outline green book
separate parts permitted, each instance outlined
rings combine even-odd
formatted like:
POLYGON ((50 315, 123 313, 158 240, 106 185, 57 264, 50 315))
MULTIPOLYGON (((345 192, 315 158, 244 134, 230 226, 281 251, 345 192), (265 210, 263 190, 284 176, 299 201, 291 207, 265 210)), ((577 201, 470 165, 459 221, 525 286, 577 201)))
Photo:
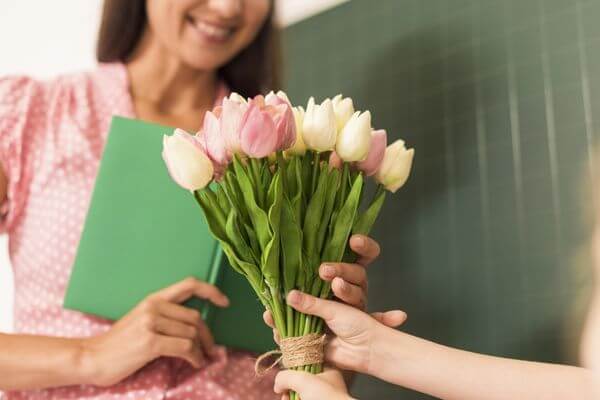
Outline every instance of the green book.
POLYGON ((111 127, 64 302, 64 307, 113 320, 119 319, 149 294, 191 276, 216 285, 232 300, 229 308, 222 309, 196 299, 185 304, 199 309, 218 343, 229 347, 258 352, 263 352, 273 348, 272 332, 262 322, 263 307, 245 279, 229 266, 217 242, 211 235, 202 212, 190 193, 176 185, 169 175, 161 156, 163 134, 172 134, 172 128, 119 117, 114 117, 111 127))

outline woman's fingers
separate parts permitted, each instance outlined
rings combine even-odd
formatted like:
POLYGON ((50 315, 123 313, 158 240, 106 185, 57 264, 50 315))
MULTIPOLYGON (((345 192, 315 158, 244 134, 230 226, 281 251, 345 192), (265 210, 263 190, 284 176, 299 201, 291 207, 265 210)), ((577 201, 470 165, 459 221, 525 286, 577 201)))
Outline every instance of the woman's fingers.
POLYGON ((187 339, 198 340, 198 328, 194 326, 160 316, 154 319, 152 323, 153 325, 152 330, 155 332, 165 336, 175 337, 187 339))
POLYGON ((157 297, 164 300, 176 303, 180 303, 188 299, 193 296, 208 300, 214 304, 221 307, 226 307, 230 304, 228 298, 215 286, 191 277, 183 280, 157 292, 153 296, 157 297))
POLYGON ((394 311, 382 312, 378 312, 371 314, 377 321, 389 327, 395 328, 403 324, 407 319, 407 315, 405 312, 398 310, 392 310, 394 311))
POLYGON ((164 356, 180 358, 185 360, 191 364, 194 368, 199 368, 203 365, 204 361, 201 350, 194 340, 158 335, 155 342, 155 353, 159 356, 164 356))
POLYGON ((365 290, 361 287, 350 283, 341 278, 337 277, 333 279, 331 288, 335 296, 339 299, 345 303, 361 310, 363 310, 366 308, 367 296, 365 290))
POLYGON ((350 247, 359 257, 356 263, 364 266, 368 266, 370 264, 379 256, 381 250, 379 244, 374 240, 367 236, 363 235, 353 235, 350 239, 350 247))
POLYGON ((159 314, 168 318, 180 321, 194 326, 199 326, 202 322, 202 317, 199 311, 188 307, 162 300, 158 301, 156 306, 159 314))

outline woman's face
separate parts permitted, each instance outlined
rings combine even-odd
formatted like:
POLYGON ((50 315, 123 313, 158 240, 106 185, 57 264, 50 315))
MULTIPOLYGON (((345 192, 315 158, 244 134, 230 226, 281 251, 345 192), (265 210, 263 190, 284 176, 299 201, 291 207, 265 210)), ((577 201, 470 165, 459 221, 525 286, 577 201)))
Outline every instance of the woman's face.
POLYGON ((224 65, 250 44, 264 23, 271 7, 271 0, 147 0, 147 9, 149 25, 153 39, 157 41, 172 54, 189 66, 197 69, 214 70, 224 65))

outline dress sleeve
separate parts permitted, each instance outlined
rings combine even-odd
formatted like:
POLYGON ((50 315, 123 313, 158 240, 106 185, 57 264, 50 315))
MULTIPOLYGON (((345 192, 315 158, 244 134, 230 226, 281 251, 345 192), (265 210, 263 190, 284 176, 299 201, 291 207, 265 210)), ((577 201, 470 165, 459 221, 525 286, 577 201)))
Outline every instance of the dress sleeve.
POLYGON ((9 77, 0 79, 0 166, 7 179, 8 184, 6 200, 0 206, 0 233, 10 232, 25 206, 31 180, 31 169, 27 164, 30 158, 27 153, 28 142, 33 134, 33 125, 41 121, 36 121, 31 116, 38 117, 36 107, 40 106, 42 100, 38 84, 32 79, 24 77, 9 77))

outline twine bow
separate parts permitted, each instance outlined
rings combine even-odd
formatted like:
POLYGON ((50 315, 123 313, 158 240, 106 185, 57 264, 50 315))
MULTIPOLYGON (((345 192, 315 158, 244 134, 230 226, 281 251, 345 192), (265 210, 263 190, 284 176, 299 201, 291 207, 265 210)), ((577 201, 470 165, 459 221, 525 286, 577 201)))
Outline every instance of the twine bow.
POLYGON ((321 334, 309 334, 304 336, 284 338, 280 340, 280 350, 274 350, 263 354, 255 361, 255 372, 257 376, 262 376, 279 364, 281 363, 286 369, 308 365, 319 364, 324 361, 324 346, 326 336, 321 334), (263 365, 266 360, 275 355, 280 355, 276 360, 266 367, 263 365))

